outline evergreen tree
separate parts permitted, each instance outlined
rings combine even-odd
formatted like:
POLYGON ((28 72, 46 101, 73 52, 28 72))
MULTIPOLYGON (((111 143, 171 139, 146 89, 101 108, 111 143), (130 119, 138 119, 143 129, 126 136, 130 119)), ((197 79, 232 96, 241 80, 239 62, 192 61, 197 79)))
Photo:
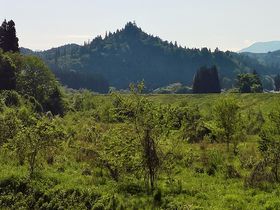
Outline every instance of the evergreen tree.
POLYGON ((5 19, 4 21, 0 27, 0 48, 2 48, 4 52, 10 51, 15 52, 19 52, 18 37, 17 39, 16 33, 15 24, 13 20, 8 21, 8 23, 5 19))
POLYGON ((201 67, 197 72, 194 78, 193 85, 193 93, 220 93, 221 91, 220 83, 219 81, 218 72, 216 66, 214 66, 210 68, 205 67, 201 67))
POLYGON ((274 79, 275 91, 280 91, 280 74, 277 74, 277 75, 274 79))

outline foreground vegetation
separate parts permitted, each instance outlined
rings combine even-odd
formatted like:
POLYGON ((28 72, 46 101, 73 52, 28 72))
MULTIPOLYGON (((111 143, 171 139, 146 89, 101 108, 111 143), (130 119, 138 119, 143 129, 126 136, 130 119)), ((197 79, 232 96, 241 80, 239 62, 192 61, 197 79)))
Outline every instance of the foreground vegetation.
POLYGON ((89 92, 65 92, 66 111, 63 117, 36 111, 29 101, 14 91, 1 91, 1 115, 0 119, 1 145, 0 202, 1 208, 22 209, 201 209, 280 209, 278 177, 279 148, 278 143, 280 110, 277 105, 280 97, 276 94, 189 95, 140 95, 142 85, 131 86, 131 94, 123 95, 116 93, 109 95, 94 95, 89 92), (229 117, 225 122, 223 116, 229 117))

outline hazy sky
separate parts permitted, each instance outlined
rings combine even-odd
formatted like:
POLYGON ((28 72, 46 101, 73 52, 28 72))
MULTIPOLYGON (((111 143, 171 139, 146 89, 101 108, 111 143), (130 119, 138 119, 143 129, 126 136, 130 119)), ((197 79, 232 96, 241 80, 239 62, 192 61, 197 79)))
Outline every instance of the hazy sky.
POLYGON ((135 20, 138 26, 148 33, 156 35, 165 40, 176 41, 183 46, 200 48, 205 46, 213 49, 217 47, 223 50, 231 50, 235 51, 248 46, 254 42, 263 41, 280 40, 280 0, 0 0, 1 9, 0 16, 0 21, 7 19, 13 19, 16 24, 17 31, 21 46, 27 47, 33 49, 47 49, 68 43, 76 43, 80 44, 99 35, 104 35, 106 31, 114 31, 123 27, 126 22, 135 20))

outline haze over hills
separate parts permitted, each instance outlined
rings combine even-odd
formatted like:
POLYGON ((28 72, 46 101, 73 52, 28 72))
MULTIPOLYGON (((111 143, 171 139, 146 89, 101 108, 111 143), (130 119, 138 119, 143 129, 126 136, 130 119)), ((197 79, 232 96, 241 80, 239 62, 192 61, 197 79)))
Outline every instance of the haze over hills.
POLYGON ((221 82, 223 88, 231 88, 235 81, 236 75, 241 72, 249 72, 256 69, 261 75, 269 75, 279 70, 279 66, 275 67, 267 66, 255 58, 246 54, 240 54, 227 51, 223 52, 217 49, 213 52, 209 49, 205 48, 199 49, 189 49, 180 46, 176 43, 165 41, 156 36, 150 35, 144 31, 134 23, 128 22, 124 28, 113 33, 110 32, 103 38, 99 36, 83 46, 72 44, 63 46, 40 52, 36 52, 26 49, 20 50, 24 54, 34 54, 44 59, 59 79, 63 84, 73 88, 86 88, 101 92, 107 92, 110 86, 120 89, 127 89, 130 83, 144 80, 148 90, 152 90, 178 82, 191 87, 195 72, 202 66, 217 66, 221 82))
POLYGON ((257 53, 264 53, 273 52, 279 50, 280 50, 280 41, 271 41, 269 42, 258 42, 253 44, 247 48, 240 50, 240 53, 246 52, 257 53))

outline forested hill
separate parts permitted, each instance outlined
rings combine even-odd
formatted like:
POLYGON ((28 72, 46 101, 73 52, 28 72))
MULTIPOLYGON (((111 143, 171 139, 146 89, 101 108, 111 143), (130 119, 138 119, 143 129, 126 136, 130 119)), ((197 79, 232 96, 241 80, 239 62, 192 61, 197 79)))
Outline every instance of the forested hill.
POLYGON ((231 52, 222 52, 217 49, 213 52, 207 48, 199 49, 190 49, 184 48, 175 43, 164 41, 158 37, 146 33, 134 23, 128 22, 124 28, 113 33, 110 32, 103 38, 99 36, 82 46, 72 44, 40 52, 33 52, 26 49, 22 49, 22 53, 30 54, 35 53, 44 59, 61 81, 63 83, 72 88, 87 88, 95 90, 99 92, 107 92, 110 85, 119 89, 126 89, 129 83, 144 80, 148 89, 155 89, 175 82, 179 82, 191 86, 194 75, 198 68, 205 65, 209 66, 216 65, 218 69, 222 85, 222 87, 227 88, 231 87, 237 74, 244 71, 250 71, 255 68, 260 74, 268 74, 271 70, 258 62, 253 58, 246 55, 241 55, 231 52))

